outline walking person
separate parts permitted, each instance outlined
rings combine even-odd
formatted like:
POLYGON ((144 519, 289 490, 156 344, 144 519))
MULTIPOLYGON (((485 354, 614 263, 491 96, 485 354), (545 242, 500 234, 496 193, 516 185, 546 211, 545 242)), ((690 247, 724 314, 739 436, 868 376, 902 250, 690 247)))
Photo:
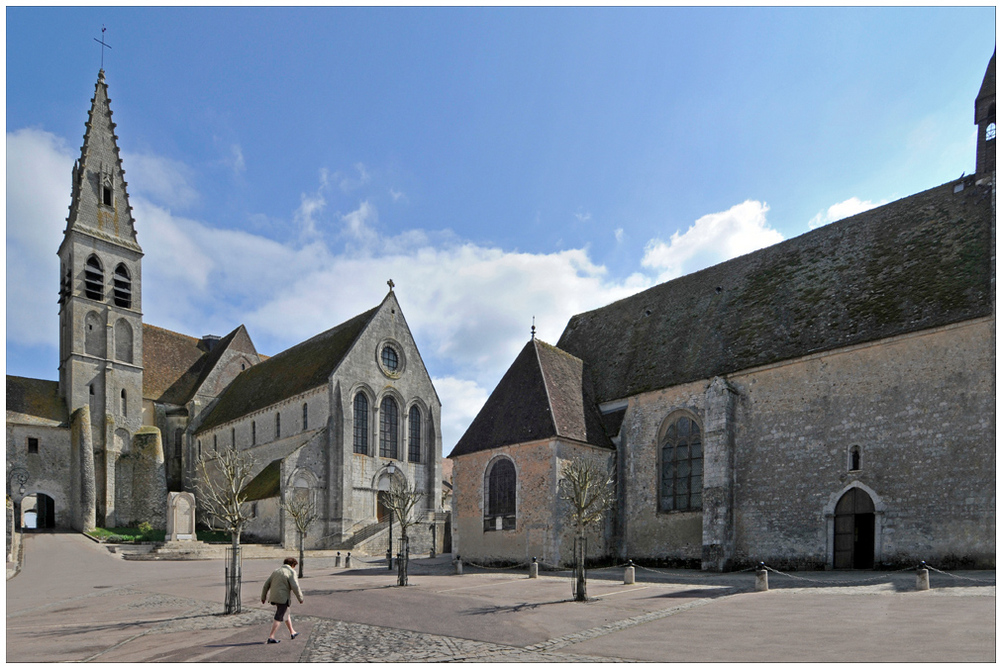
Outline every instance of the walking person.
POLYGON ((264 604, 270 591, 270 604, 277 606, 269 637, 265 643, 274 644, 281 642, 273 636, 283 621, 284 621, 289 631, 291 639, 295 639, 298 634, 294 629, 290 613, 288 611, 291 601, 291 593, 294 592, 300 603, 304 601, 294 570, 298 563, 296 559, 289 557, 284 560, 283 565, 274 571, 264 583, 261 596, 261 603, 264 604))

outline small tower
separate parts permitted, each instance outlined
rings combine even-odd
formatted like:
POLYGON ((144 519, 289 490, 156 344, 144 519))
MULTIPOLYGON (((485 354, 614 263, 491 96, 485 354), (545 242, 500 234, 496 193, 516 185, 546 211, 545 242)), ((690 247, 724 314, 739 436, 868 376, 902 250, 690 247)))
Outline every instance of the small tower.
POLYGON ((59 249, 60 267, 59 319, 60 323, 60 391, 71 415, 80 407, 89 406, 91 435, 93 440, 97 525, 115 526, 115 463, 129 449, 132 435, 142 426, 142 374, 141 249, 138 245, 103 69, 99 73, 80 156, 73 168, 71 202, 64 237, 59 249))
POLYGON ((975 122, 978 127, 976 174, 977 179, 989 178, 995 171, 996 136, 995 91, 995 62, 996 52, 994 51, 975 102, 975 122))

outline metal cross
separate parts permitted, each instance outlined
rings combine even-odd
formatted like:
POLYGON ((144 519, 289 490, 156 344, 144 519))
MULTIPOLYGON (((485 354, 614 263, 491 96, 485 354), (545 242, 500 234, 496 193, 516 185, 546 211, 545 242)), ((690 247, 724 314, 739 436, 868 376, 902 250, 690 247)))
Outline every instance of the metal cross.
POLYGON ((532 317, 531 335, 531 339, 534 340, 535 338, 536 329, 535 324, 535 316, 532 317))
POLYGON ((102 35, 101 39, 94 38, 94 40, 102 45, 102 49, 101 70, 103 70, 104 52, 104 47, 111 49, 112 47, 104 42, 104 33, 106 32, 106 28, 102 23, 102 35))
POLYGON ((388 287, 389 286, 391 292, 395 285, 391 278, 387 282, 388 287))

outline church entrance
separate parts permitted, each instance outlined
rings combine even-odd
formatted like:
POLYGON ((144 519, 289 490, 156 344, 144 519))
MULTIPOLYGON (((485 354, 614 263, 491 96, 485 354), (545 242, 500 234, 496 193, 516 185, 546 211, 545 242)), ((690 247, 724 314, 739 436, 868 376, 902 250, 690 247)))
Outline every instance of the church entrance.
POLYGON ((842 496, 835 509, 834 542, 834 569, 869 569, 874 567, 875 535, 875 508, 871 497, 863 490, 855 487, 849 490, 842 496))
POLYGON ((380 522, 387 520, 390 512, 386 502, 388 494, 388 491, 379 491, 377 498, 377 520, 380 522))

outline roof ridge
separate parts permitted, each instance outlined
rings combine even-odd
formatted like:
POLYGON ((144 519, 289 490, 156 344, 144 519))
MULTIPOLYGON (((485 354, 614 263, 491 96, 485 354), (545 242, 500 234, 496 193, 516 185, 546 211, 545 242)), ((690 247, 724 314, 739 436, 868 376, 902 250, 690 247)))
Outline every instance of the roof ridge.
POLYGON ((554 428, 556 435, 560 435, 561 431, 552 402, 552 392, 550 388, 550 381, 549 374, 546 373, 546 367, 539 352, 539 344, 545 344, 541 341, 532 337, 531 342, 534 346, 535 357, 542 379, 542 384, 545 389, 548 412, 554 428))

